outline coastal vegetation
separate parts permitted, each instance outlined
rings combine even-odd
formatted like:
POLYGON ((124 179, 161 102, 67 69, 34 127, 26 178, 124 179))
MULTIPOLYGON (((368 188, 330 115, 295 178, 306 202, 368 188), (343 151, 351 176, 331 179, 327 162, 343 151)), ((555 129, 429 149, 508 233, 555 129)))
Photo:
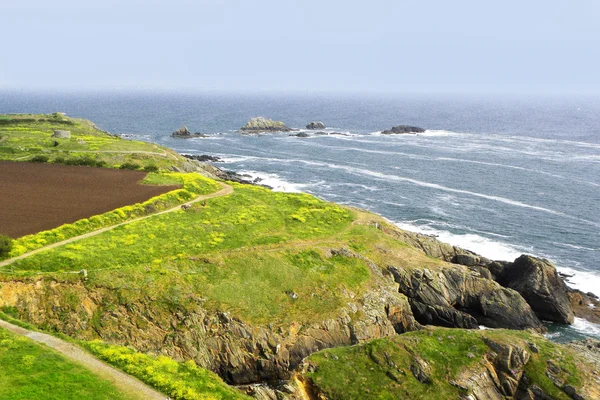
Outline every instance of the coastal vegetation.
MULTIPOLYGON (((443 400, 469 395, 479 399, 486 389, 480 382, 485 382, 485 378, 480 378, 479 387, 473 377, 490 370, 502 384, 517 384, 526 376, 526 387, 538 387, 553 399, 570 399, 568 387, 581 389, 595 380, 595 366, 580 357, 570 348, 553 343, 540 336, 525 332, 502 330, 488 330, 484 331, 436 328, 429 328, 422 331, 408 333, 390 338, 377 339, 355 346, 330 349, 313 354, 305 360, 303 375, 315 392, 331 400, 352 398, 371 399, 394 399, 401 398, 443 400)), ((494 386, 495 382, 489 381, 490 386, 494 386)))
POLYGON ((151 143, 124 139, 101 130, 89 121, 77 118, 71 118, 59 113, 52 114, 8 114, 0 115, 0 160, 11 161, 27 161, 73 165, 118 168, 124 166, 130 169, 143 169, 147 171, 166 170, 173 166, 180 167, 187 163, 186 159, 170 149, 151 143), (66 137, 54 137, 54 131, 65 131, 71 133, 66 137))
POLYGON ((5 235, 0 235, 0 259, 7 257, 10 253, 12 249, 13 245, 13 239, 5 235))
POLYGON ((111 383, 73 362, 68 360, 51 349, 38 344, 29 339, 17 336, 4 329, 0 329, 0 382, 0 397, 4 400, 30 400, 45 399, 68 400, 77 398, 94 400, 131 399, 130 394, 122 393, 111 383))
POLYGON ((82 346, 99 358, 115 366, 175 399, 182 400, 237 400, 250 399, 239 391, 228 386, 214 373, 198 367, 192 359, 185 362, 179 362, 164 356, 154 356, 140 353, 129 347, 110 345, 96 339, 96 341, 82 342, 82 346))

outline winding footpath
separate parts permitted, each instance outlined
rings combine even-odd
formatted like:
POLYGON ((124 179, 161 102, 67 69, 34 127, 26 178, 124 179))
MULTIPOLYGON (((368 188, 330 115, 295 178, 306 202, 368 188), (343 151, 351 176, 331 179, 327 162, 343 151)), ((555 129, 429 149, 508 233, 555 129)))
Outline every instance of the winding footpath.
POLYGON ((0 268, 5 267, 19 260, 29 257, 38 253, 58 247, 67 244, 87 238, 92 237, 105 232, 124 225, 154 217, 155 216, 181 210, 184 205, 188 206, 194 203, 212 198, 225 196, 233 193, 234 189, 230 186, 222 182, 218 182, 222 187, 222 189, 213 193, 205 195, 201 195, 188 202, 160 212, 141 217, 106 227, 84 234, 77 236, 36 249, 18 256, 0 262, 0 268))
MULTIPOLYGON (((164 400, 166 396, 149 387, 137 379, 115 368, 104 363, 75 345, 50 335, 25 329, 0 319, 0 327, 8 330, 17 335, 26 337, 36 342, 44 344, 71 360, 86 367, 93 372, 110 381, 117 387, 133 399, 164 400)), ((16 261, 50 249, 100 234, 118 227, 164 214, 181 210, 183 205, 189 206, 197 202, 217 197, 221 197, 233 193, 234 189, 229 185, 219 182, 222 187, 219 191, 205 195, 201 195, 188 202, 166 210, 113 225, 104 228, 48 245, 16 257, 0 262, 0 267, 7 266, 16 261)))
POLYGON ((20 336, 26 337, 38 343, 46 345, 72 361, 83 366, 100 377, 106 379, 112 383, 129 398, 143 400, 166 400, 166 396, 146 385, 137 379, 113 367, 106 364, 75 345, 50 335, 41 332, 31 331, 17 326, 0 319, 0 327, 20 336))

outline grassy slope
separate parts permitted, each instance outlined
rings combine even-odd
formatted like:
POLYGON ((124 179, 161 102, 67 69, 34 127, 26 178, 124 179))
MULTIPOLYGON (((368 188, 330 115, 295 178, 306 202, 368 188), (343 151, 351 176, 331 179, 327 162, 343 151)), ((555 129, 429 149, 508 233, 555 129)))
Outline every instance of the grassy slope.
POLYGON ((392 399, 403 398, 441 400, 459 398, 462 393, 448 382, 456 378, 460 372, 476 366, 490 350, 482 338, 487 337, 508 344, 519 345, 527 350, 527 342, 534 342, 540 349, 539 354, 532 353, 532 357, 525 369, 527 376, 547 393, 557 399, 569 399, 566 395, 556 387, 545 374, 547 360, 556 360, 561 367, 568 384, 579 387, 591 371, 591 367, 578 360, 570 350, 536 335, 521 332, 504 330, 472 331, 457 329, 434 328, 423 331, 413 332, 389 338, 375 340, 356 346, 325 350, 311 355, 307 360, 315 367, 313 372, 306 373, 331 400, 352 398, 371 399, 392 399), (415 353, 431 366, 433 384, 421 384, 410 371, 411 352, 415 353))
POLYGON ((71 159, 85 157, 91 157, 97 161, 104 161, 108 167, 118 167, 126 162, 138 164, 143 167, 152 165, 162 169, 183 163, 185 159, 173 151, 155 144, 122 139, 108 134, 99 130, 89 121, 81 119, 70 118, 55 114, 49 115, 0 115, 0 160, 17 161, 27 161, 35 156, 46 155, 51 163, 58 158, 71 159), (71 134, 71 139, 59 139, 51 138, 54 130, 69 130, 71 134))
POLYGON ((54 351, 25 338, 20 337, 0 328, 0 394, 0 398, 4 400, 31 400, 52 398, 58 400, 82 399, 99 400, 126 399, 131 398, 122 393, 109 382, 95 375, 84 368, 66 359, 54 351))
POLYGON ((326 250, 349 245, 345 237, 350 230, 375 230, 363 226, 352 227, 353 214, 348 210, 319 200, 309 195, 276 193, 257 187, 237 185, 234 195, 209 200, 206 205, 196 204, 191 210, 172 213, 133 223, 85 240, 32 256, 11 265, 14 270, 28 273, 89 270, 88 284, 123 290, 123 295, 130 303, 140 296, 146 296, 149 288, 171 307, 185 307, 185 302, 197 297, 208 298, 207 305, 232 312, 239 317, 255 323, 303 321, 313 321, 335 312, 347 300, 341 293, 342 287, 358 292, 366 288, 370 275, 364 261, 356 258, 340 256, 326 257, 326 250), (297 299, 292 298, 292 291, 298 295, 297 299))

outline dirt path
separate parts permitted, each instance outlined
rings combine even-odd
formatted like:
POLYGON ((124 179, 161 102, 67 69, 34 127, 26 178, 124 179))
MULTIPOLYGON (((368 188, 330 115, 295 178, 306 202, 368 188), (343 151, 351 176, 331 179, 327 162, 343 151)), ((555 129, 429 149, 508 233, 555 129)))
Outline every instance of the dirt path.
MULTIPOLYGON (((182 205, 177 206, 157 213, 127 221, 114 225, 109 226, 104 228, 58 242, 45 246, 13 258, 8 259, 0 262, 0 268, 8 266, 14 262, 28 257, 34 255, 43 251, 48 250, 83 239, 94 236, 121 226, 146 219, 156 216, 176 211, 182 209, 182 205)), ((207 195, 201 195, 190 201, 183 204, 190 205, 194 203, 212 198, 224 196, 231 194, 234 190, 232 187, 226 184, 219 182, 223 189, 207 195)))
POLYGON ((110 381, 129 398, 143 400, 166 400, 166 396, 147 386, 142 382, 111 366, 97 359, 80 348, 70 343, 52 336, 40 332, 30 331, 0 319, 0 328, 4 328, 17 335, 26 337, 36 342, 44 344, 58 352, 70 360, 82 365, 99 376, 110 381))

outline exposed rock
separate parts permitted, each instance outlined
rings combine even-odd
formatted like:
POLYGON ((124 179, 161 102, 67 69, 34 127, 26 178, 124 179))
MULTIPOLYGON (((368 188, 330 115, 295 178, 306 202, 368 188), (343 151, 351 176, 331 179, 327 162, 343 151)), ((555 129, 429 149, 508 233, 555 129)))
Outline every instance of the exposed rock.
POLYGON ((191 133, 188 128, 185 126, 173 132, 171 136, 177 138, 185 138, 204 137, 208 137, 207 135, 200 133, 191 133))
POLYGON ((545 329, 530 307, 520 295, 513 290, 505 288, 493 281, 479 276, 465 267, 458 265, 454 267, 446 267, 435 270, 424 268, 419 268, 408 270, 391 266, 387 267, 399 285, 399 291, 408 297, 415 319, 422 324, 430 324, 448 327, 475 328, 479 325, 498 328, 521 329, 533 329, 541 332, 545 329))
POLYGON ((208 155, 198 155, 182 154, 182 156, 186 157, 186 158, 202 162, 223 162, 223 161, 220 157, 208 155))
POLYGON ((597 297, 592 293, 584 293, 578 290, 572 289, 569 288, 569 299, 575 316, 585 319, 596 324, 600 324, 600 302, 597 297))
POLYGON ((567 346, 575 350, 584 358, 588 361, 596 365, 599 376, 600 381, 600 340, 592 338, 586 338, 585 340, 568 342, 567 346))
POLYGON ((319 121, 312 121, 306 125, 306 129, 313 130, 321 129, 325 129, 325 124, 319 121))
POLYGON ((306 138, 311 136, 308 133, 304 132, 300 132, 296 134, 292 134, 288 136, 291 136, 303 138, 306 138))
POLYGON ((429 256, 449 262, 465 265, 471 270, 476 272, 483 278, 493 279, 503 286, 517 291, 527 302, 540 319, 569 324, 573 322, 573 304, 582 303, 577 309, 582 317, 586 316, 595 321, 600 320, 600 309, 594 308, 597 303, 591 296, 573 291, 570 296, 569 290, 564 281, 558 274, 554 266, 548 261, 529 256, 521 256, 512 263, 503 261, 492 261, 467 250, 441 242, 435 238, 425 235, 405 231, 387 226, 385 231, 398 239, 414 246, 429 256))
POLYGON ((374 277, 378 285, 363 296, 354 298, 334 316, 327 320, 278 328, 251 325, 227 314, 203 308, 203 299, 198 298, 184 309, 165 310, 159 295, 151 293, 133 303, 121 303, 113 289, 90 286, 82 283, 48 281, 22 282, 2 282, 0 289, 0 306, 11 306, 20 310, 20 319, 62 332, 73 337, 86 340, 98 337, 112 343, 130 345, 140 351, 164 354, 179 360, 193 359, 198 365, 216 372, 229 383, 240 384, 289 379, 294 368, 309 354, 324 348, 350 345, 419 328, 412 316, 407 298, 397 292, 397 286, 391 277, 382 275, 380 267, 372 266, 380 274, 374 277), (66 300, 66 296, 79 299, 75 302, 66 300))
POLYGON ((67 139, 71 138, 71 132, 67 130, 54 130, 52 137, 54 138, 58 138, 67 139))
POLYGON ((293 130, 280 121, 276 121, 262 117, 254 117, 249 122, 240 129, 243 132, 250 133, 273 132, 288 132, 293 130))
POLYGON ((427 363, 418 356, 413 356, 410 366, 410 370, 418 381, 425 384, 432 384, 431 373, 431 368, 428 363, 427 363))
POLYGON ((549 261, 525 255, 523 255, 504 268, 501 275, 497 277, 497 281, 503 286, 514 289, 524 297, 540 319, 567 324, 573 323, 574 317, 567 286, 557 272, 555 268, 549 261))
POLYGON ((380 133, 385 134, 409 134, 422 133, 426 131, 425 129, 418 127, 406 125, 399 125, 393 127, 389 130, 385 130, 380 133))

